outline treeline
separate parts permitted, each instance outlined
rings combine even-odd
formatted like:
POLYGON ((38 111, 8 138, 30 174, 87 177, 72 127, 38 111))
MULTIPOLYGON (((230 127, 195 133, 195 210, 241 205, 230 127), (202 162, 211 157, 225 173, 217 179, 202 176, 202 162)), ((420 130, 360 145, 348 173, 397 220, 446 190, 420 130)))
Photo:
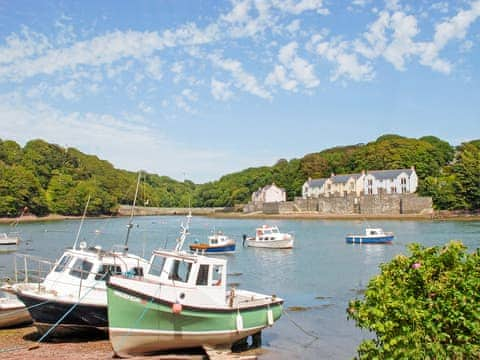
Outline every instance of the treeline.
MULTIPOLYGON (((439 209, 460 209, 473 210, 480 209, 480 140, 465 143, 455 148, 445 141, 432 136, 415 139, 392 135, 385 135, 370 143, 331 148, 317 153, 309 154, 300 159, 280 160, 274 165, 248 169, 223 176, 219 180, 202 184, 195 184, 191 181, 179 182, 167 177, 154 174, 143 174, 137 204, 161 207, 185 207, 190 204, 197 207, 232 206, 248 202, 253 191, 273 182, 286 189, 288 200, 301 195, 301 187, 307 178, 329 177, 332 172, 338 174, 374 170, 415 167, 420 180, 419 194, 433 196, 435 207, 439 209)), ((116 213, 119 204, 131 204, 133 200, 137 174, 129 171, 116 169, 109 162, 92 155, 87 155, 73 148, 65 148, 39 140, 31 140, 23 148, 14 141, 0 140, 0 216, 17 216, 25 206, 30 212, 39 216, 51 213, 70 215, 80 215, 90 193, 92 199, 88 210, 91 215, 116 213)))

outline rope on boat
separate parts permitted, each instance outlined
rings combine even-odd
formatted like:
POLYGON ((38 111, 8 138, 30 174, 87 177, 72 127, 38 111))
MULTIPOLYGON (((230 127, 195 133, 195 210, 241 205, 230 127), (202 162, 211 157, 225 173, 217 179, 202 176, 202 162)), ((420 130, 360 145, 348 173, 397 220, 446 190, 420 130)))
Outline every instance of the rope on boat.
POLYGON ((89 293, 94 289, 96 284, 97 284, 104 279, 104 278, 107 274, 107 271, 95 284, 95 285, 91 287, 77 302, 73 304, 57 322, 48 329, 46 333, 42 335, 42 336, 37 342, 37 344, 30 347, 29 350, 33 350, 38 348, 40 344, 64 319, 72 312, 89 293))
POLYGON ((309 343, 308 343, 306 347, 308 347, 314 342, 319 339, 319 336, 317 335, 312 331, 307 330, 304 328, 294 320, 286 310, 282 310, 283 313, 288 319, 291 323, 306 335, 312 338, 313 340, 309 343))

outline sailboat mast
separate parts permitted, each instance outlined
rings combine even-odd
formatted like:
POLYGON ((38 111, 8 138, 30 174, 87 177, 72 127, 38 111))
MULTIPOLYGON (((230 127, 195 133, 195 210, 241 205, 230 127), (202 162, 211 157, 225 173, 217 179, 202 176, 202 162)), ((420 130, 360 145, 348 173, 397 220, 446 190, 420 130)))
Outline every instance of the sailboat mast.
POLYGON ((127 225, 127 234, 124 246, 124 250, 128 252, 128 242, 130 234, 130 232, 133 226, 133 219, 135 206, 139 188, 139 185, 141 177, 141 172, 139 172, 137 180, 136 189, 133 203, 130 216, 129 222, 127 225))
POLYGON ((89 194, 86 205, 84 209, 84 210, 79 228, 77 234, 75 241, 73 245, 73 249, 75 250, 79 239, 81 230, 83 226, 84 221, 86 216, 86 214, 89 204, 91 197, 91 195, 89 194))

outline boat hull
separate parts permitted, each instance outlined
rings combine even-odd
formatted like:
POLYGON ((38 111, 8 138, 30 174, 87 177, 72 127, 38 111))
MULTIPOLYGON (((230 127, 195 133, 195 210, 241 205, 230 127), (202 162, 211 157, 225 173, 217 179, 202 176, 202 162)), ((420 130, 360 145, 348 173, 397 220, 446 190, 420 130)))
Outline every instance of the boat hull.
POLYGON ((205 244, 193 244, 191 245, 190 246, 190 250, 201 252, 199 253, 212 254, 231 253, 235 252, 235 244, 226 245, 218 246, 212 246, 205 244))
POLYGON ((107 291, 108 299, 109 332, 110 340, 115 354, 121 356, 138 355, 173 349, 198 347, 205 345, 230 345, 241 339, 254 334, 269 326, 267 312, 271 311, 271 318, 274 322, 282 315, 282 301, 265 305, 248 308, 208 309, 185 306, 179 314, 173 314, 172 309, 172 304, 159 300, 147 299, 143 296, 137 296, 109 286, 107 291), (238 327, 237 318, 238 313, 242 318, 242 326, 238 327))
MULTIPOLYGON (((77 305, 61 322, 59 326, 53 331, 52 335, 57 336, 69 336, 73 334, 80 335, 88 334, 95 335, 106 334, 108 323, 108 319, 107 306, 88 304, 81 303, 77 305)), ((75 301, 69 302, 51 300, 51 298, 44 298, 40 296, 35 296, 20 292, 16 295, 29 309, 30 313, 35 325, 40 333, 44 333, 72 308, 76 303, 75 301), (40 304, 46 301, 48 303, 40 304)))
POLYGON ((21 302, 14 298, 2 298, 0 301, 0 328, 4 328, 16 326, 31 323, 32 319, 28 311, 25 306, 21 302))
POLYGON ((258 241, 254 239, 250 238, 251 239, 246 239, 245 244, 248 247, 265 248, 286 249, 293 248, 293 245, 294 239, 284 239, 278 240, 262 241, 258 241))
POLYGON ((388 235, 375 237, 371 237, 356 235, 351 235, 353 236, 348 236, 346 237, 346 241, 347 243, 358 244, 388 244, 392 242, 394 238, 394 235, 388 235))

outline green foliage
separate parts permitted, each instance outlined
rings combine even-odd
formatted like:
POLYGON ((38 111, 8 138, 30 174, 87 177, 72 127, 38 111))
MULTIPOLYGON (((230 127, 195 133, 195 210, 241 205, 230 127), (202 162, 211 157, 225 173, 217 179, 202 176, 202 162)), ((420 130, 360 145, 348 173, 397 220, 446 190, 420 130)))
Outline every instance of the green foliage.
MULTIPOLYGON (((300 159, 280 159, 275 165, 252 168, 223 176, 219 180, 198 185, 190 181, 180 182, 165 176, 147 173, 143 176, 137 204, 161 207, 184 207, 188 206, 209 207, 235 206, 249 201, 253 192, 266 185, 274 183, 286 189, 288 201, 300 195, 302 186, 308 177, 316 178, 329 177, 331 173, 341 174, 371 170, 415 167, 419 178, 419 194, 432 196, 436 209, 480 209, 479 162, 480 141, 474 140, 459 147, 453 160, 454 150, 448 143, 433 136, 426 136, 419 139, 413 139, 387 133, 372 143, 330 148, 316 153, 308 154, 300 159)), ((29 141, 23 149, 14 141, 0 141, 0 164, 5 174, 0 180, 1 199, 0 216, 15 216, 26 204, 32 213, 39 215, 51 212, 62 214, 81 214, 89 191, 92 197, 89 214, 110 213, 115 211, 119 204, 132 204, 134 196, 137 174, 125 170, 115 169, 112 164, 93 155, 85 154, 74 148, 65 148, 39 140, 29 141), (15 193, 19 187, 22 191, 15 193)))
POLYGON ((363 341, 357 349, 359 359, 478 359, 480 354, 480 250, 468 254, 465 247, 459 242, 453 241, 443 247, 425 248, 417 244, 409 245, 410 256, 399 255, 388 263, 381 265, 381 273, 370 280, 363 299, 352 299, 347 310, 349 318, 355 320, 358 327, 372 331, 376 336, 372 339, 363 341))

